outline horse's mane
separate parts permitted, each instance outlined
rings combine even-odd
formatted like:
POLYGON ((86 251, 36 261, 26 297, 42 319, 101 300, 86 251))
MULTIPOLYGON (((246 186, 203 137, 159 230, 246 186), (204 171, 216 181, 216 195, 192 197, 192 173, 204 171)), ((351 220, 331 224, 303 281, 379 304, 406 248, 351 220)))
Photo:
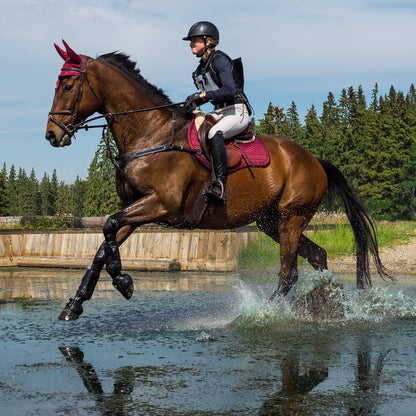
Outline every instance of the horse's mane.
POLYGON ((136 68, 136 62, 132 61, 129 56, 121 52, 116 51, 98 56, 96 59, 101 62, 106 63, 118 69, 126 75, 144 87, 153 96, 163 103, 168 104, 172 102, 163 91, 155 86, 146 81, 140 73, 140 69, 136 68))

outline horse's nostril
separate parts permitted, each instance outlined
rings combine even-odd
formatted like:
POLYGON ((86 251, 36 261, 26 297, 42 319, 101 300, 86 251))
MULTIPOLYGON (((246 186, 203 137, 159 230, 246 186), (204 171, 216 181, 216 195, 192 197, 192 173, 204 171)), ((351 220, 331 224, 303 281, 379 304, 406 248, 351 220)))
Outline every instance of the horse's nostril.
POLYGON ((52 131, 48 131, 46 135, 45 136, 48 141, 55 140, 56 138, 55 133, 52 131))

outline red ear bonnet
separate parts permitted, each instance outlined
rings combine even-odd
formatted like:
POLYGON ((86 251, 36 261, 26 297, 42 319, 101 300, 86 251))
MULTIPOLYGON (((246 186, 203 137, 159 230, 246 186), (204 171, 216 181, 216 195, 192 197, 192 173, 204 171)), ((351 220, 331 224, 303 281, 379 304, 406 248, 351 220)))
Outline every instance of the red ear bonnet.
POLYGON ((84 69, 82 68, 83 60, 82 56, 74 52, 64 40, 62 41, 67 51, 62 50, 57 44, 54 43, 55 48, 60 56, 65 62, 62 67, 61 71, 59 75, 56 90, 59 86, 59 78, 61 77, 74 75, 76 76, 80 76, 80 71, 86 72, 86 65, 84 69))

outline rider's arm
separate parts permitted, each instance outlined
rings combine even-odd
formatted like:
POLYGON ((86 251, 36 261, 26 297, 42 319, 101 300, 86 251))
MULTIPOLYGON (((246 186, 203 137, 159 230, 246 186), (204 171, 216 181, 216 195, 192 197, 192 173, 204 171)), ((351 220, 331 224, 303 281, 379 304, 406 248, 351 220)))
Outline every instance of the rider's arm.
POLYGON ((236 89, 234 80, 232 72, 232 66, 230 61, 227 57, 223 55, 218 55, 212 64, 214 69, 218 75, 221 85, 219 89, 212 91, 206 91, 206 99, 210 101, 224 101, 232 99, 236 93, 236 89))

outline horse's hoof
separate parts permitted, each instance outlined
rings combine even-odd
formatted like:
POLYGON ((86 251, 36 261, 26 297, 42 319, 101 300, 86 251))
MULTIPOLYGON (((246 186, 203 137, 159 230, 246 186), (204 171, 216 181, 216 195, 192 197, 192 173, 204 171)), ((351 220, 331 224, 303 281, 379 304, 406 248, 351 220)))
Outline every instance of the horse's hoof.
POLYGON ((120 275, 114 278, 113 280, 113 284, 116 289, 127 299, 131 299, 134 289, 132 278, 127 274, 120 274, 120 275))
POLYGON ((269 303, 273 302, 274 299, 278 296, 280 296, 280 292, 279 289, 276 289, 269 298, 268 301, 269 303))
POLYGON ((71 321, 75 320, 79 318, 79 315, 70 310, 71 309, 64 308, 58 318, 60 320, 67 321, 71 321))
POLYGON ((82 314, 83 310, 81 303, 81 302, 78 301, 73 299, 69 299, 68 303, 65 306, 65 307, 57 319, 67 321, 72 321, 78 319, 81 314, 82 314))

